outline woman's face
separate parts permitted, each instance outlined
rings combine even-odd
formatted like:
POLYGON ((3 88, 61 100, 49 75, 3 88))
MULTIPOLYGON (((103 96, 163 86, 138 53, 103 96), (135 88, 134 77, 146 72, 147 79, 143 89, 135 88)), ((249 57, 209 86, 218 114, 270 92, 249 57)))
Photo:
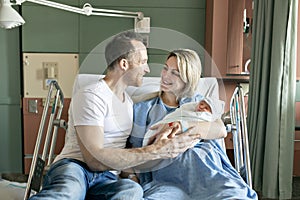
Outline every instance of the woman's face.
POLYGON ((177 60, 177 59, 174 55, 167 60, 163 69, 162 68, 161 77, 161 90, 164 92, 169 92, 173 93, 177 96, 181 93, 185 86, 185 84, 180 77, 180 74, 178 69, 177 60))

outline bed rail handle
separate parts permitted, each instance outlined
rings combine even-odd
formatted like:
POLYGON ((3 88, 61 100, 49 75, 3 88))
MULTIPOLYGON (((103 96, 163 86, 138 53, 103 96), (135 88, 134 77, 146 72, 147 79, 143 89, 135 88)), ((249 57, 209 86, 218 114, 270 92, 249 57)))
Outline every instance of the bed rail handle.
POLYGON ((227 132, 232 132, 233 139, 234 155, 235 167, 238 172, 244 179, 248 185, 252 188, 252 180, 249 151, 248 137, 246 119, 245 107, 244 96, 242 86, 238 84, 234 91, 230 101, 230 114, 231 124, 226 124, 227 132))
POLYGON ((59 85, 57 81, 53 80, 52 83, 55 87, 57 91, 61 91, 60 92, 59 94, 61 103, 64 105, 64 95, 62 90, 59 85))
POLYGON ((64 102, 64 96, 62 91, 57 81, 54 80, 50 82, 49 87, 48 93, 43 110, 36 141, 28 179, 24 196, 24 200, 27 200, 31 194, 31 190, 37 192, 40 190, 40 186, 43 176, 44 168, 48 166, 52 163, 52 159, 54 152, 56 141, 58 128, 60 127, 67 128, 66 122, 60 119, 62 113, 64 102), (46 121, 46 118, 49 113, 49 108, 48 110, 52 96, 53 91, 56 90, 55 96, 50 113, 47 130, 46 135, 44 129, 46 121), (44 148, 43 146, 42 156, 39 155, 42 139, 45 134, 44 148), (47 165, 45 164, 48 157, 48 161, 47 165), (49 145, 50 144, 50 149, 48 153, 49 145), (52 137, 51 144, 49 142, 52 137))

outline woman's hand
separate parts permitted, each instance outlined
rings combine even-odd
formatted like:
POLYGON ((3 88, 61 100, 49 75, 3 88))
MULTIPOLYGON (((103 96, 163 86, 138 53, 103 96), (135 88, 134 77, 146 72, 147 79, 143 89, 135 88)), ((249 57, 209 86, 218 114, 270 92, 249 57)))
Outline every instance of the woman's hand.
POLYGON ((182 126, 180 122, 178 121, 174 121, 176 122, 172 122, 168 123, 168 127, 172 128, 172 131, 170 135, 168 135, 168 138, 172 138, 176 136, 174 135, 181 134, 182 132, 182 126))

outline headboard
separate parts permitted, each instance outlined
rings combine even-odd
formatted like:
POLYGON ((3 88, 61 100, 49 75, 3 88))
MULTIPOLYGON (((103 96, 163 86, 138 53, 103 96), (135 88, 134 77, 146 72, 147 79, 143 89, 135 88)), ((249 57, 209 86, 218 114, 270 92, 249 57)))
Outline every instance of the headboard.
MULTIPOLYGON (((150 96, 147 94, 152 94, 158 92, 160 87, 160 77, 144 77, 142 86, 141 87, 137 87, 129 86, 126 90, 135 102, 142 100, 150 96)), ((206 77, 200 79, 199 84, 197 89, 197 93, 199 93, 203 95, 204 96, 208 96, 212 97, 219 98, 219 88, 218 83, 216 78, 212 77, 206 77)), ((75 92, 81 88, 85 87, 87 85, 94 83, 104 76, 103 75, 89 74, 78 74, 75 79, 74 85, 73 88, 73 96, 75 92)))

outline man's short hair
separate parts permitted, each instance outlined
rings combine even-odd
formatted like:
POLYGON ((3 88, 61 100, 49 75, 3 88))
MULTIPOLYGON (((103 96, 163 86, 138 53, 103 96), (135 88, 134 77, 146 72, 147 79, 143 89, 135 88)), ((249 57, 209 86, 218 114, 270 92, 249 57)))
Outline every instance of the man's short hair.
POLYGON ((141 35, 132 31, 126 31, 118 34, 108 43, 105 49, 105 57, 107 64, 108 68, 112 68, 115 64, 115 62, 117 62, 121 59, 125 58, 127 59, 129 54, 135 51, 135 46, 132 45, 132 40, 135 40, 143 42, 143 39, 141 35))

